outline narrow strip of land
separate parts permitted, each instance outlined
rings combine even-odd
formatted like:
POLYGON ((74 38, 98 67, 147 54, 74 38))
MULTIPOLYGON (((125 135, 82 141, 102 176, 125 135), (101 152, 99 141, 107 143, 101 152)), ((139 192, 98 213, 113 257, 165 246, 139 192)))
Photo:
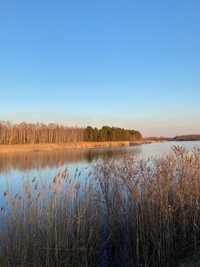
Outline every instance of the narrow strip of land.
POLYGON ((49 152, 53 151, 71 149, 80 149, 99 148, 117 147, 124 146, 128 146, 129 142, 124 141, 122 142, 79 142, 60 144, 27 144, 23 145, 19 144, 13 145, 0 145, 0 153, 4 153, 29 152, 41 152, 45 151, 49 152))
POLYGON ((10 145, 0 145, 0 153, 15 153, 20 152, 24 153, 29 152, 50 152, 59 150, 74 149, 87 149, 100 148, 119 147, 133 145, 139 145, 143 144, 154 143, 153 141, 141 140, 139 141, 132 142, 126 141, 120 141, 100 142, 79 142, 60 144, 28 144, 20 145, 22 144, 10 145))

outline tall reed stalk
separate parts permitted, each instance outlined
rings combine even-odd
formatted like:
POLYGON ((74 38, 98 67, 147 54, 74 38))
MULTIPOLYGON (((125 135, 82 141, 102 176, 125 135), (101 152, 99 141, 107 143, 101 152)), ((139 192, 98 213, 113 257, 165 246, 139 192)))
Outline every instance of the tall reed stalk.
POLYGON ((200 149, 196 148, 189 152, 180 147, 174 147, 173 152, 168 156, 161 158, 151 158, 147 160, 138 160, 131 157, 114 160, 100 160, 86 176, 84 180, 80 179, 81 173, 77 169, 74 176, 70 175, 67 170, 58 173, 50 185, 43 185, 36 177, 30 182, 24 183, 24 193, 14 195, 10 192, 4 192, 4 196, 7 202, 7 206, 1 208, 0 219, 0 266, 15 266, 26 267, 31 266, 96 267, 116 267, 120 266, 141 267, 171 267, 179 266, 179 261, 186 257, 198 252, 200 248, 200 149))

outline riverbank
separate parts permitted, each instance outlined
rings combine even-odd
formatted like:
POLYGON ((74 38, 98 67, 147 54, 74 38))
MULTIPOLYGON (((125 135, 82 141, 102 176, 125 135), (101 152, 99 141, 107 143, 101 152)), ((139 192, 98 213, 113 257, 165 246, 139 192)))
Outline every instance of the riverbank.
POLYGON ((121 141, 101 142, 79 142, 75 143, 57 144, 40 144, 12 145, 0 145, 0 154, 3 153, 16 153, 20 152, 24 153, 29 152, 51 152, 60 150, 79 149, 86 149, 103 148, 116 147, 120 147, 132 145, 139 145, 146 144, 155 143, 155 141, 142 140, 140 141, 131 142, 127 141, 121 141))
POLYGON ((75 143, 57 144, 36 144, 16 145, 0 145, 0 153, 16 153, 20 152, 24 153, 29 152, 51 152, 60 150, 79 149, 84 149, 101 148, 118 147, 125 146, 129 146, 129 142, 125 141, 121 141, 123 142, 79 142, 75 143))
POLYGON ((84 149, 101 148, 118 147, 138 145, 150 144, 154 143, 158 143, 157 141, 147 140, 142 140, 138 141, 131 142, 127 141, 121 141, 101 142, 79 142, 75 143, 55 144, 36 144, 16 145, 0 145, 0 153, 13 153, 24 152, 22 153, 29 152, 48 152, 60 150, 79 149, 84 149))
POLYGON ((151 144, 164 142, 165 141, 157 140, 152 140, 144 139, 142 140, 131 142, 128 143, 132 146, 137 145, 151 144))

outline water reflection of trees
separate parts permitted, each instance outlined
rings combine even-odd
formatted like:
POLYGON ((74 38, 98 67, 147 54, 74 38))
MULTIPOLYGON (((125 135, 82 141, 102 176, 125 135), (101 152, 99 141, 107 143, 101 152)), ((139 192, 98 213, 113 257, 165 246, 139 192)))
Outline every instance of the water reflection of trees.
POLYGON ((77 150, 58 151, 50 152, 36 152, 26 153, 4 154, 0 155, 0 172, 8 171, 12 169, 25 171, 25 170, 49 168, 58 167, 65 165, 74 163, 83 162, 90 163, 99 159, 105 159, 113 158, 122 157, 130 153, 133 154, 140 154, 140 147, 129 148, 99 149, 77 150))

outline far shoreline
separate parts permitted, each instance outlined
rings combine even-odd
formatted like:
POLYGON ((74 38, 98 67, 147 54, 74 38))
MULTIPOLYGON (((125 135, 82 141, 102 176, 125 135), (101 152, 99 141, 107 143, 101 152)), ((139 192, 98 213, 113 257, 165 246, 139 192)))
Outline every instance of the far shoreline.
POLYGON ((144 144, 159 143, 158 141, 146 140, 142 140, 138 141, 116 141, 96 142, 73 142, 61 144, 47 144, 49 143, 43 144, 28 144, 0 145, 0 154, 13 153, 21 153, 40 152, 52 152, 57 151, 74 149, 75 150, 102 148, 111 148, 127 146, 142 145, 144 144))

